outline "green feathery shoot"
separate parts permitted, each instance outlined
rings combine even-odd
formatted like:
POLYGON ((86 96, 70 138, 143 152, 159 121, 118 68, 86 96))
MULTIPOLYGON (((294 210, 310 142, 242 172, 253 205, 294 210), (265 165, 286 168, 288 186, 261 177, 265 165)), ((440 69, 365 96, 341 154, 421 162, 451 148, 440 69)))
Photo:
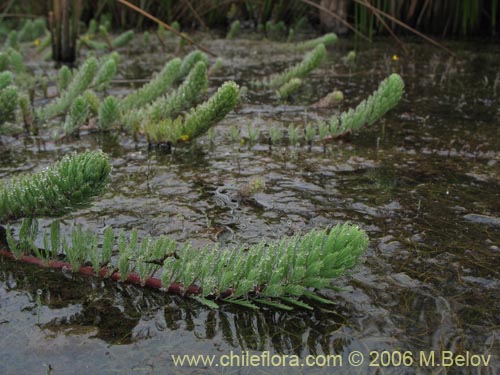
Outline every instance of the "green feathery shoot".
POLYGON ((298 64, 288 69, 284 72, 273 76, 266 80, 264 80, 264 84, 274 88, 277 88, 287 83, 293 78, 301 78, 307 75, 313 70, 319 66, 326 54, 326 47, 322 44, 320 44, 311 51, 305 55, 302 61, 298 64))
POLYGON ((12 71, 15 73, 20 74, 25 72, 26 68, 24 64, 24 59, 22 55, 19 51, 10 48, 7 51, 10 57, 10 64, 12 67, 12 71))
POLYGON ((346 112, 343 112, 339 117, 333 116, 330 120, 330 130, 333 136, 339 135, 349 131, 353 131, 358 129, 365 125, 371 125, 386 113, 398 104, 404 92, 404 82, 398 74, 394 73, 381 82, 377 90, 365 100, 364 100, 354 109, 350 109, 346 112))
POLYGON ((133 30, 129 30, 125 32, 117 36, 117 37, 112 40, 111 44, 113 49, 119 48, 124 46, 131 42, 134 36, 134 32, 133 30))
POLYGON ((209 68, 208 73, 209 76, 213 76, 215 74, 219 72, 223 65, 223 60, 221 57, 217 57, 217 58, 213 65, 209 68))
POLYGON ((46 28, 45 21, 43 18, 39 18, 33 21, 29 20, 26 21, 21 29, 18 34, 18 38, 19 42, 32 41, 44 34, 46 28))
POLYGON ((94 91, 90 90, 86 90, 83 94, 83 98, 84 98, 89 110, 89 117, 97 116, 98 114, 99 109, 100 105, 100 100, 97 96, 94 91))
POLYGON ((178 115, 183 111, 196 104, 199 99, 207 89, 208 85, 208 81, 206 64, 202 61, 198 61, 182 84, 173 92, 156 100, 153 104, 146 109, 148 119, 147 121, 157 122, 167 118, 172 118, 178 115))
POLYGON ((184 118, 180 117, 174 120, 169 118, 159 122, 148 122, 145 127, 144 131, 150 144, 167 143, 175 144, 178 142, 191 140, 200 136, 210 129, 210 127, 224 118, 235 106, 239 99, 239 86, 231 80, 224 83, 210 99, 190 111, 184 118))
POLYGON ((23 119, 25 128, 26 131, 35 134, 37 133, 37 128, 32 125, 34 125, 33 120, 33 109, 30 101, 28 96, 26 95, 21 95, 18 100, 19 106, 20 107, 23 119))
POLYGON ((111 56, 106 59, 99 69, 97 73, 92 82, 91 86, 96 88, 98 90, 102 90, 108 87, 111 81, 116 75, 118 70, 116 58, 115 56, 111 56))
POLYGON ((93 56, 84 62, 78 70, 74 74, 71 82, 65 91, 61 93, 60 97, 56 99, 41 109, 39 113, 40 118, 44 121, 65 113, 72 104, 75 99, 84 92, 91 83, 98 69, 98 62, 93 56))
POLYGON ((336 34, 334 33, 329 33, 320 37, 313 39, 301 42, 296 45, 295 49, 301 51, 308 50, 312 49, 316 47, 320 44, 322 44, 326 46, 335 43, 338 39, 336 34))
POLYGON ((74 101, 71 106, 66 118, 64 125, 64 131, 65 135, 73 135, 78 134, 79 128, 88 120, 89 116, 89 108, 85 99, 83 96, 78 96, 74 101))
POLYGON ((0 90, 1 90, 12 84, 12 73, 8 71, 6 71, 1 73, 0 74, 0 90))
POLYGON ((98 24, 96 20, 95 19, 91 19, 89 23, 89 25, 87 30, 87 34, 93 35, 94 34, 97 32, 98 24))
POLYGON ((107 43, 92 40, 88 35, 87 35, 82 38, 78 39, 81 41, 88 47, 95 50, 104 50, 110 47, 106 44, 107 43))
POLYGON ((286 99, 294 93, 299 90, 303 83, 303 81, 299 78, 292 78, 292 79, 280 87, 277 91, 277 96, 282 100, 286 99))
POLYGON ((239 20, 236 20, 231 23, 230 28, 226 36, 227 39, 234 39, 240 30, 241 25, 239 20))
POLYGON ((57 85, 57 86, 59 93, 61 93, 68 88, 69 85, 72 79, 72 73, 68 66, 64 65, 59 69, 59 71, 57 85))
MULTIPOLYGON (((267 244, 263 241, 254 246, 227 251, 211 248, 195 249, 185 244, 177 253, 179 258, 168 258, 163 268, 162 281, 165 286, 175 283, 183 285, 185 289, 191 286, 198 287, 201 298, 212 297, 230 302, 241 300, 249 302, 249 297, 257 301, 270 301, 266 298, 296 298, 310 294, 312 289, 319 289, 328 287, 333 279, 340 276, 357 264, 359 258, 367 248, 368 242, 365 232, 354 226, 346 225, 336 226, 330 230, 314 230, 302 236, 296 236, 267 244)), ((292 299, 286 301, 293 304, 292 299)))
POLYGON ((0 90, 0 125, 8 121, 13 121, 15 118, 15 111, 17 107, 18 103, 18 89, 14 86, 8 86, 0 90))
POLYGON ((206 54, 198 50, 195 50, 185 56, 180 67, 178 74, 179 75, 175 78, 179 81, 183 80, 187 76, 191 70, 196 64, 197 62, 202 61, 208 66, 208 58, 206 54))
POLYGON ((98 125, 99 130, 104 131, 108 131, 120 122, 120 116, 119 103, 117 99, 113 96, 107 96, 102 102, 99 109, 98 121, 98 125))
POLYGON ((10 57, 8 53, 6 52, 0 52, 0 72, 7 70, 10 64, 10 57))
POLYGON ((201 104, 192 110, 186 115, 183 126, 183 135, 187 135, 189 139, 193 139, 205 133, 212 126, 223 119, 236 105, 239 100, 239 87, 234 81, 228 81, 223 84, 209 100, 201 104))
POLYGON ((27 20, 23 25, 21 29, 18 34, 18 40, 21 42, 32 40, 31 35, 32 35, 33 27, 33 21, 31 20, 27 20))
POLYGON ((111 169, 108 157, 100 151, 90 151, 84 153, 67 156, 53 166, 39 172, 15 178, 0 187, 0 222, 4 223, 24 217, 59 216, 88 205, 92 197, 99 195, 105 190, 109 182, 109 174, 111 169))
POLYGON ((175 58, 166 64, 162 70, 148 83, 143 86, 139 89, 129 94, 121 101, 120 106, 123 111, 127 111, 141 107, 153 101, 167 90, 178 76, 179 69, 181 65, 181 61, 179 58, 175 58))
MULTIPOLYGON (((162 268, 162 282, 165 289, 186 293, 212 308, 219 308, 213 299, 233 303, 257 310, 255 302, 287 310, 297 306, 312 310, 311 306, 297 298, 304 297, 324 303, 332 302, 317 295, 314 290, 330 287, 332 280, 341 276, 356 265, 368 246, 368 240, 365 232, 355 226, 345 224, 336 226, 328 230, 313 230, 308 233, 268 243, 264 241, 250 247, 222 250, 218 246, 199 249, 193 248, 189 243, 179 246, 175 241, 163 236, 155 240, 149 236, 139 241, 137 230, 133 230, 129 239, 121 231, 117 237, 116 246, 119 255, 115 265, 119 272, 121 281, 125 282, 133 271, 143 285, 157 271, 162 268)), ((84 263, 90 260, 95 275, 112 261, 111 256, 115 243, 113 229, 105 229, 102 248, 99 252, 97 235, 88 230, 84 232, 80 224, 71 230, 71 244, 61 237, 58 221, 51 224, 49 237, 44 233, 44 252, 40 251, 33 243, 38 231, 38 222, 29 217, 22 222, 17 245, 9 229, 7 239, 9 247, 18 260, 24 253, 32 253, 40 259, 56 259, 62 248, 73 272, 77 272, 84 263)))
POLYGON ((4 45, 4 49, 12 48, 13 49, 18 49, 19 47, 19 43, 18 32, 14 30, 10 31, 5 41, 4 45))

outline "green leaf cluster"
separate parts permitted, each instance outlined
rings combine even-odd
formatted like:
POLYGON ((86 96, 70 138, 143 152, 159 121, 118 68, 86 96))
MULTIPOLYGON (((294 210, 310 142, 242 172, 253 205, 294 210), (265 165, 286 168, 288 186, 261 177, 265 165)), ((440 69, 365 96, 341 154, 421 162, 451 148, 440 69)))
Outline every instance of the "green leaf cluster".
POLYGON ((313 294, 310 290, 328 287, 333 279, 342 275, 356 264, 359 258, 367 248, 368 242, 365 232, 354 226, 346 224, 336 226, 329 230, 314 230, 304 235, 267 243, 263 241, 247 249, 243 247, 232 251, 206 247, 202 249, 194 249, 188 244, 182 246, 178 252, 178 258, 167 259, 163 269, 162 280, 164 285, 175 283, 188 287, 194 285, 200 288, 200 297, 221 299, 228 302, 243 303, 250 308, 251 300, 260 303, 272 304, 276 307, 286 308, 288 306, 268 299, 285 298, 288 304, 299 304, 305 307, 305 303, 297 301, 296 298, 313 294))
POLYGON ((23 25, 18 34, 18 38, 19 42, 32 41, 41 36, 46 32, 46 26, 44 18, 39 18, 34 20, 27 20, 23 25))
POLYGON ((288 69, 282 73, 274 75, 263 81, 264 84, 273 88, 277 88, 287 83, 293 78, 300 78, 304 77, 319 66, 326 54, 326 49, 324 44, 318 44, 313 50, 306 54, 301 62, 294 66, 288 69))
POLYGON ((109 182, 109 174, 111 169, 108 157, 100 151, 91 151, 78 154, 73 154, 65 157, 54 165, 40 172, 30 174, 15 178, 0 187, 0 222, 4 223, 24 217, 59 216, 88 205, 91 199, 105 190, 109 182))
POLYGON ((357 130, 363 126, 372 124, 383 116, 387 112, 396 106, 402 97, 404 90, 404 83, 400 75, 393 73, 381 82, 378 88, 373 94, 363 101, 355 108, 342 113, 340 116, 333 116, 330 120, 330 131, 333 136, 338 135, 350 130, 357 130))
POLYGON ((132 40, 134 36, 135 35, 133 30, 128 30, 118 36, 112 40, 112 48, 114 49, 118 48, 123 47, 132 41, 132 40))
POLYGON ((231 24, 228 32, 226 36, 227 39, 234 39, 239 32, 241 27, 240 21, 238 20, 236 20, 231 23, 231 24))
POLYGON ((235 106, 239 99, 239 86, 231 80, 223 84, 211 98, 190 111, 184 118, 180 117, 173 119, 168 118, 159 122, 148 122, 145 127, 144 131, 150 143, 168 143, 175 144, 180 141, 185 141, 194 139, 205 133, 212 126, 224 118, 235 106))
POLYGON ((119 255, 118 264, 118 269, 120 273, 121 280, 124 281, 127 279, 130 272, 135 272, 140 276, 142 284, 146 282, 147 278, 152 276, 161 266, 165 258, 175 253, 177 246, 176 242, 164 236, 160 236, 157 240, 147 236, 141 241, 138 240, 138 235, 137 230, 133 230, 129 240, 127 240, 123 232, 119 234, 117 243, 119 255))
POLYGON ((296 50, 301 51, 310 50, 317 47, 319 44, 323 44, 325 46, 335 43, 338 39, 336 34, 334 33, 329 33, 317 38, 305 41, 298 43, 295 47, 296 50))
POLYGON ((91 86, 96 88, 98 90, 102 90, 108 87, 111 81, 116 75, 118 71, 118 54, 114 53, 108 57, 102 64, 96 74, 91 84, 91 86))
POLYGON ((73 135, 78 133, 80 127, 88 120, 89 116, 89 107, 86 100, 83 96, 79 96, 74 100, 68 113, 65 120, 64 127, 64 131, 65 135, 73 135))
POLYGON ((284 100, 291 96, 294 93, 299 90, 303 83, 303 81, 299 78, 293 78, 288 81, 288 82, 284 84, 278 89, 276 93, 278 97, 282 100, 284 100))
POLYGON ((182 63, 179 69, 178 74, 176 78, 177 81, 181 81, 190 73, 193 68, 199 61, 203 61, 207 67, 209 62, 206 54, 198 50, 194 50, 187 55, 183 58, 182 63))
POLYGON ((68 88, 69 85, 72 80, 72 73, 68 66, 67 65, 63 65, 59 70, 58 75, 57 86, 59 93, 61 93, 68 88))
POLYGON ((166 64, 162 70, 146 84, 142 86, 142 87, 126 96, 120 103, 120 107, 123 112, 138 108, 150 103, 160 96, 164 94, 178 76, 179 70, 181 66, 181 61, 179 58, 175 58, 166 64))
POLYGON ((188 109, 197 103, 202 95, 206 92, 208 86, 207 67, 204 61, 198 61, 194 66, 184 81, 176 90, 169 94, 159 98, 146 109, 147 121, 157 122, 163 119, 176 117, 178 115, 183 111, 188 109))
POLYGON ((107 96, 102 102, 99 108, 98 121, 97 125, 100 131, 108 131, 120 122, 120 118, 121 116, 119 106, 119 101, 113 96, 107 96))
POLYGON ((10 75, 4 74, 9 72, 4 72, 0 77, 0 87, 5 86, 0 89, 0 125, 8 121, 13 121, 15 118, 15 111, 17 107, 18 103, 18 90, 15 86, 9 85, 10 75))
POLYGON ((65 91, 61 93, 60 97, 51 102, 41 109, 38 113, 41 120, 45 121, 66 112, 71 106, 74 100, 83 93, 92 82, 98 70, 98 62, 96 58, 90 56, 73 75, 73 78, 65 91))
POLYGON ((10 47, 1 52, 0 53, 0 72, 7 70, 11 70, 13 72, 17 74, 23 74, 26 70, 24 63, 24 59, 21 53, 15 49, 10 47))

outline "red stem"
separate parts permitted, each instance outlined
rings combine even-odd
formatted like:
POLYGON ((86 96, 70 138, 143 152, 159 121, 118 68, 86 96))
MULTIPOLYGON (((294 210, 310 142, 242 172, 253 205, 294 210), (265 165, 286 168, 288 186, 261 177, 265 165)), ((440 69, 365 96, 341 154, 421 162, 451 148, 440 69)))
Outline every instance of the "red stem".
MULTIPOLYGON (((35 257, 23 255, 18 260, 10 251, 0 249, 0 256, 17 260, 26 263, 35 265, 41 268, 59 269, 63 269, 73 270, 69 263, 56 260, 51 260, 45 261, 35 257)), ((192 285, 186 289, 182 284, 173 283, 168 286, 167 290, 168 292, 182 295, 196 295, 201 293, 201 290, 198 286, 192 285)), ((105 268, 101 268, 97 275, 100 278, 109 278, 115 281, 120 281, 121 277, 120 273, 115 271, 109 274, 109 270, 105 268)), ((161 279, 150 277, 145 280, 145 286, 146 286, 156 289, 162 289, 163 285, 161 279)), ((90 276, 97 276, 92 266, 82 266, 78 271, 79 274, 90 276)), ((136 273, 130 273, 125 282, 135 284, 142 285, 140 276, 136 273)), ((230 295, 232 291, 227 291, 222 295, 230 295)))

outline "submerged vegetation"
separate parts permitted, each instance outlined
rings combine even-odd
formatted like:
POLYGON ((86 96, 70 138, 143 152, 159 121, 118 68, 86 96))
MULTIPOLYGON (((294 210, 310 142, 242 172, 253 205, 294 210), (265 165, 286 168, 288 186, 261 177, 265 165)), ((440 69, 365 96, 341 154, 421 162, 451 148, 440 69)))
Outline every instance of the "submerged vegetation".
MULTIPOLYGON (((356 264, 358 259, 365 251, 368 243, 366 234, 356 227, 345 224, 326 231, 312 231, 304 235, 269 243, 262 242, 247 249, 222 250, 217 247, 194 248, 188 243, 179 247, 175 242, 165 237, 154 239, 147 237, 139 242, 137 231, 133 231, 128 241, 122 231, 117 240, 118 259, 114 272, 121 281, 136 277, 130 274, 135 271, 143 286, 156 272, 161 268, 163 287, 170 291, 190 296, 212 308, 216 308, 213 298, 256 309, 252 301, 285 309, 291 309, 291 305, 312 309, 308 304, 295 298, 306 297, 326 303, 330 303, 312 292, 329 286, 332 279, 342 275, 356 264)), ((34 245, 38 230, 37 216, 58 216, 88 204, 90 199, 103 191, 109 182, 110 168, 108 158, 100 152, 87 152, 65 158, 47 170, 15 179, 0 190, 0 222, 8 222, 23 217, 27 217, 21 225, 18 244, 13 238, 7 225, 7 241, 14 257, 21 260, 30 253, 50 265, 50 260, 58 259, 62 253, 74 272, 79 272, 88 261, 92 266, 92 274, 104 276, 100 269, 111 265, 115 236, 111 227, 105 231, 102 249, 98 249, 98 236, 89 230, 85 231, 79 225, 71 231, 71 244, 62 236, 58 221, 50 225, 50 234, 43 233, 44 250, 34 245)), ((229 84, 225 86, 237 91, 235 84, 229 84)))
MULTIPOLYGON (((354 225, 345 224, 273 241, 263 241, 251 246, 222 249, 217 246, 193 247, 188 242, 180 244, 164 236, 154 239, 148 235, 140 241, 136 229, 128 236, 121 231, 118 235, 108 226, 100 243, 100 235, 77 224, 66 238, 57 220, 51 223, 49 232, 42 235, 43 248, 35 245, 39 230, 37 218, 59 216, 88 205, 91 199, 104 191, 110 180, 110 159, 101 152, 92 151, 65 157, 52 167, 40 172, 15 178, 0 188, 0 222, 8 225, 22 218, 17 241, 7 226, 7 241, 14 258, 46 266, 69 267, 72 271, 163 288, 189 297, 215 309, 217 299, 251 308, 261 304, 289 310, 294 306, 313 308, 301 298, 330 303, 316 293, 354 266, 367 248, 368 242, 365 232, 354 225)), ((168 58, 161 69, 141 86, 121 96, 107 94, 120 70, 121 55, 116 51, 99 57, 90 52, 74 70, 64 65, 52 76, 37 78, 25 66, 17 35, 13 34, 6 41, 0 60, 2 71, 0 75, 0 124, 9 123, 9 127, 2 130, 10 134, 27 133, 49 135, 58 141, 79 136, 82 131, 108 132, 145 140, 163 150, 189 143, 202 136, 240 104, 248 88, 242 88, 232 80, 225 81, 207 98, 209 74, 221 69, 222 60, 218 57, 209 69, 210 60, 207 54, 197 49, 178 57, 168 58), (48 84, 57 89, 57 95, 46 101, 48 84), (35 101, 40 90, 44 99, 40 104, 35 101), (21 119, 25 126, 16 128, 16 121, 21 119)), ((342 137, 366 124, 370 125, 396 105, 402 96, 404 84, 400 76, 395 73, 381 83, 378 90, 354 109, 331 117, 329 122, 307 123, 301 131, 292 123, 286 131, 274 126, 268 130, 270 144, 278 145, 286 135, 292 146, 297 145, 302 133, 306 143, 311 144, 319 133, 321 139, 342 137)), ((272 92, 281 100, 289 99, 307 83, 308 75, 320 66, 328 52, 326 47, 338 39, 334 33, 296 43, 294 33, 289 33, 290 42, 283 44, 292 51, 303 53, 302 60, 279 73, 253 83, 251 90, 272 92)), ((108 32, 109 25, 104 19, 99 24, 94 20, 79 39, 78 48, 110 51, 125 46, 134 36, 134 32, 126 32, 113 39, 108 32)), ((268 34, 281 34, 287 30, 284 23, 268 23, 265 29, 268 34)), ((158 28, 159 41, 173 38, 178 29, 168 31, 158 28)), ((226 38, 237 38, 241 24, 235 20, 226 38)), ((259 132, 248 125, 249 144, 257 142, 259 132)), ((41 36, 42 31, 24 32, 22 39, 41 36)), ((184 38, 177 36, 176 54, 184 48, 184 38)), ((235 128, 233 138, 240 142, 240 129, 235 128)), ((239 199, 249 201, 250 192, 240 194, 239 199)))

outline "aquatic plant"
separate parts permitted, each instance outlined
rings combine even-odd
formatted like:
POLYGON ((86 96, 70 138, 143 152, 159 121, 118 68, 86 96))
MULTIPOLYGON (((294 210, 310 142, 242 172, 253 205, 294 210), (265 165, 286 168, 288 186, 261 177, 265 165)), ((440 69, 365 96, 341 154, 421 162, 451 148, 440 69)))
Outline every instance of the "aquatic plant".
POLYGON ((332 136, 339 136, 347 132, 356 130, 366 125, 370 125, 382 117, 388 111, 398 104, 403 94, 404 88, 404 82, 398 74, 394 73, 380 83, 378 88, 373 94, 363 101, 355 108, 342 113, 340 116, 333 116, 330 120, 330 130, 332 136))
POLYGON ((240 140, 240 129, 239 127, 235 125, 231 125, 228 130, 230 138, 233 142, 239 142, 240 140))
POLYGON ((0 186, 0 224, 24 217, 59 216, 88 205, 92 197, 98 195, 105 190, 109 181, 110 166, 108 157, 100 151, 91 151, 78 154, 73 154, 65 157, 54 165, 40 172, 30 174, 15 178, 0 186))
POLYGON ((89 107, 84 97, 80 96, 74 100, 66 117, 63 127, 65 135, 73 135, 78 134, 80 127, 88 120, 89 116, 89 107))
POLYGON ((119 35, 113 39, 111 43, 112 49, 116 49, 124 46, 131 42, 134 37, 135 34, 133 30, 128 30, 119 35))
POLYGON ((34 20, 27 20, 23 25, 18 34, 18 40, 21 42, 32 41, 41 36, 46 32, 46 23, 44 18, 38 18, 34 20))
POLYGON ((63 65, 59 70, 57 83, 57 87, 60 94, 61 93, 65 90, 66 90, 70 83, 72 79, 72 73, 68 66, 67 65, 63 65))
POLYGON ((320 44, 322 44, 325 46, 335 43, 338 39, 336 34, 334 33, 329 33, 317 38, 305 41, 299 43, 298 42, 294 49, 301 51, 310 50, 316 47, 320 44))
POLYGON ((98 69, 98 61, 93 57, 91 57, 85 61, 73 75, 73 79, 65 91, 63 91, 59 97, 43 107, 38 112, 40 118, 43 122, 66 112, 76 98, 84 92, 91 83, 98 69))
POLYGON ((234 108, 238 101, 239 97, 239 88, 237 84, 231 81, 224 83, 210 99, 194 108, 184 117, 180 116, 174 120, 169 118, 159 122, 148 122, 143 130, 146 135, 149 143, 154 144, 166 143, 171 144, 195 139, 205 133, 209 128, 222 119, 234 108))
MULTIPOLYGON (((13 256, 18 259, 25 259, 25 254, 32 253, 44 263, 35 262, 28 258, 31 263, 60 268, 67 267, 65 263, 50 261, 58 256, 61 244, 72 271, 89 275, 108 276, 114 280, 133 282, 152 286, 190 297, 212 308, 219 308, 214 300, 232 303, 254 309, 258 309, 257 303, 287 310, 297 307, 312 309, 310 305, 298 298, 304 297, 324 303, 333 303, 319 296, 317 290, 330 287, 332 280, 343 275, 356 264, 368 246, 368 240, 364 231, 355 226, 346 224, 323 230, 313 230, 308 233, 270 242, 263 241, 254 245, 222 250, 218 246, 195 249, 188 243, 179 246, 176 242, 163 236, 155 240, 149 236, 139 241, 137 230, 133 230, 129 239, 121 231, 116 242, 118 253, 115 269, 110 265, 115 236, 111 228, 106 228, 101 252, 99 253, 97 236, 89 230, 85 231, 78 225, 70 231, 71 244, 60 236, 59 223, 51 224, 50 236, 44 235, 44 251, 37 249, 33 242, 39 229, 36 220, 29 219, 23 221, 19 235, 19 243, 15 242, 11 233, 7 230, 7 240, 13 256), (162 270, 161 280, 151 278, 158 269, 162 270), (83 266, 87 261, 91 261, 92 267, 83 266)), ((261 188, 261 183, 256 183, 257 188, 261 188)))
POLYGON ((4 52, 0 51, 0 72, 7 70, 10 63, 10 58, 7 52, 4 52))
POLYGON ((210 127, 224 118, 236 105, 239 99, 239 86, 231 80, 223 84, 209 100, 193 109, 186 115, 183 126, 183 132, 188 135, 191 140, 205 133, 210 127))
POLYGON ((259 133, 258 129, 254 128, 249 123, 247 126, 247 132, 249 144, 250 146, 254 144, 258 140, 259 134, 259 133))
POLYGON ((194 50, 185 56, 179 69, 178 76, 177 74, 176 80, 179 81, 183 80, 189 73, 196 64, 197 62, 201 61, 205 62, 205 65, 208 66, 208 58, 206 54, 198 50, 194 50))
POLYGON ((83 97, 88 107, 89 113, 89 117, 97 116, 99 111, 100 105, 100 100, 97 96, 95 92, 92 90, 88 89, 83 93, 83 97))
POLYGON ((135 108, 138 108, 150 103, 163 94, 171 85, 178 76, 181 65, 181 61, 178 57, 166 63, 163 69, 152 78, 150 82, 147 83, 137 90, 131 93, 121 100, 120 107, 123 112, 129 111, 135 108))
POLYGON ((209 69, 208 72, 208 76, 212 76, 218 72, 219 72, 223 65, 223 59, 219 57, 218 57, 214 63, 209 69))
POLYGON ((289 124, 287 131, 290 144, 292 145, 296 145, 299 141, 299 133, 297 127, 293 124, 289 124))
POLYGON ((23 118, 25 129, 27 133, 31 132, 31 133, 35 134, 37 133, 37 129, 32 125, 34 125, 33 118, 33 109, 31 105, 29 97, 26 95, 21 95, 18 100, 19 106, 20 107, 23 118))
POLYGON ((272 144, 276 144, 280 142, 281 141, 283 137, 283 133, 281 129, 277 127, 273 126, 269 129, 269 137, 272 144))
POLYGON ((304 129, 304 137, 306 141, 306 142, 311 143, 316 135, 316 128, 311 123, 307 123, 304 129))
POLYGON ((213 298, 254 308, 258 307, 253 302, 260 303, 286 309, 291 309, 290 304, 307 308, 312 307, 296 299, 304 296, 324 302, 330 302, 314 294, 312 290, 328 287, 333 279, 340 276, 357 263, 359 257, 366 249, 368 241, 365 233, 356 227, 345 224, 336 226, 329 230, 313 230, 306 234, 268 243, 263 241, 256 245, 225 251, 214 248, 195 249, 187 243, 178 250, 176 258, 167 258, 163 267, 162 280, 164 286, 178 284, 184 293, 199 295, 199 301, 213 307, 218 306, 206 298, 213 298))
POLYGON ((12 73, 8 71, 5 71, 0 73, 0 90, 4 89, 12 83, 12 73))
POLYGON ((68 245, 66 238, 64 236, 61 243, 67 260, 70 264, 73 272, 77 272, 83 266, 87 259, 89 254, 95 255, 97 252, 97 236, 92 231, 88 230, 84 232, 81 225, 78 225, 71 233, 71 245, 68 245))
MULTIPOLYGON (((5 87, 0 90, 0 126, 5 122, 9 121, 13 121, 15 118, 15 111, 17 107, 18 103, 18 89, 14 86, 10 85, 5 87)), ((3 76, 6 81, 3 83, 6 83, 7 79, 7 75, 3 76)))
POLYGON ((284 84, 278 89, 276 93, 278 97, 282 100, 286 99, 298 90, 299 90, 303 83, 303 81, 299 78, 293 78, 288 81, 288 82, 284 84))
POLYGON ((109 131, 111 128, 119 123, 121 116, 118 99, 113 96, 107 96, 102 102, 99 108, 98 119, 97 125, 99 130, 104 131, 109 131))
POLYGON ((320 140, 324 140, 328 135, 329 133, 329 127, 326 122, 322 121, 321 120, 318 124, 318 133, 320 140))
POLYGON ((231 23, 231 24, 228 32, 226 36, 227 39, 234 39, 240 30, 241 26, 240 21, 238 20, 236 20, 231 23))
POLYGON ((207 89, 208 85, 207 69, 204 61, 198 61, 184 81, 175 91, 163 97, 159 98, 147 108, 145 110, 147 114, 147 121, 157 122, 167 118, 172 118, 196 104, 207 89))
POLYGON ((15 30, 11 30, 7 36, 7 37, 4 43, 4 49, 10 49, 8 48, 16 49, 16 51, 19 47, 18 32, 15 30))
POLYGON ((279 87, 287 83, 293 78, 301 78, 307 75, 313 70, 319 66, 326 54, 326 50, 324 44, 320 44, 311 51, 305 55, 302 61, 298 64, 292 67, 281 73, 274 75, 263 81, 264 84, 273 88, 279 87))
POLYGON ((12 68, 11 70, 15 73, 20 74, 24 73, 26 70, 24 63, 24 58, 22 54, 18 51, 14 49, 10 48, 6 50, 9 56, 9 61, 10 65, 12 68))
POLYGON ((114 78, 118 71, 118 62, 119 56, 114 53, 106 59, 97 72, 91 84, 91 86, 96 88, 98 90, 102 90, 108 87, 112 79, 114 78))

